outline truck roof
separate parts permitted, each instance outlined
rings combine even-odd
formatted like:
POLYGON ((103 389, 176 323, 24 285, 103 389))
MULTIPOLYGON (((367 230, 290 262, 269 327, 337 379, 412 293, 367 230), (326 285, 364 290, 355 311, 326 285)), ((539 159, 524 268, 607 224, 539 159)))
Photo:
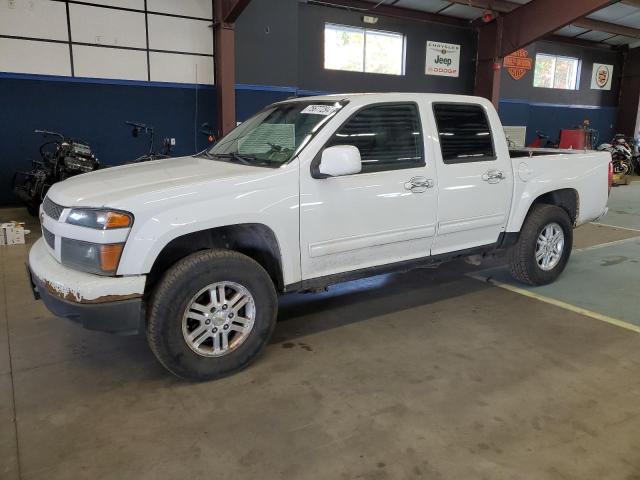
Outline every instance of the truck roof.
POLYGON ((360 93, 354 93, 334 94, 315 96, 291 98, 283 102, 302 101, 306 102, 313 101, 338 101, 343 99, 363 103, 398 101, 414 101, 419 99, 428 101, 451 102, 474 103, 486 105, 492 105, 489 101, 482 97, 464 95, 431 93, 406 92, 364 92, 360 93))

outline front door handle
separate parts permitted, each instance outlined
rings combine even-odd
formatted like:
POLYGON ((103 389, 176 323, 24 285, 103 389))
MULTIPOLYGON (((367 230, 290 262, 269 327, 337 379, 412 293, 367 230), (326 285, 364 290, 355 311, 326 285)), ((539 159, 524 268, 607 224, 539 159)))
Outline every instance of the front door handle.
POLYGON ((427 179, 426 177, 418 176, 416 177, 412 177, 408 182, 404 184, 404 188, 414 193, 422 193, 429 189, 434 187, 435 183, 433 179, 427 179))
POLYGON ((506 177, 503 172, 498 170, 493 169, 486 172, 486 173, 482 175, 482 179, 487 182, 493 184, 500 182, 502 180, 506 179, 506 177))

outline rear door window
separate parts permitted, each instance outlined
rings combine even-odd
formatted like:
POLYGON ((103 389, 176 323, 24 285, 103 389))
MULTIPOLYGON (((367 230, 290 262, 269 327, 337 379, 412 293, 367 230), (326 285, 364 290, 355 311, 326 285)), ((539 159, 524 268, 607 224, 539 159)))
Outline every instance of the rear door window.
POLYGON ((495 160, 496 158, 491 129, 484 109, 481 105, 448 103, 434 103, 433 108, 438 130, 439 141, 443 160, 445 164, 451 164, 495 160))

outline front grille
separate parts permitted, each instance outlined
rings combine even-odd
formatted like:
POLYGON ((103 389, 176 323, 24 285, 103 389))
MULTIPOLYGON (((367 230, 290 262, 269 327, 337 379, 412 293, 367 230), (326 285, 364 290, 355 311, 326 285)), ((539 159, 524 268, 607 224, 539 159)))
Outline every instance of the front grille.
POLYGON ((42 227, 42 231, 45 241, 50 248, 55 250, 55 235, 44 227, 42 227))
POLYGON ((46 215, 52 218, 57 221, 60 217, 65 207, 59 205, 53 202, 46 196, 43 202, 43 209, 46 215))

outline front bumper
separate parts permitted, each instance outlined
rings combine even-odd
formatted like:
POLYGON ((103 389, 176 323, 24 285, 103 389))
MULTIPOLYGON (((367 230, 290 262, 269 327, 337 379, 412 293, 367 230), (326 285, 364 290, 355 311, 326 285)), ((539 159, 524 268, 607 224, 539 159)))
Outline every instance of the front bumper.
POLYGON ((28 271, 32 287, 37 298, 39 297, 51 312, 58 316, 67 318, 81 324, 88 329, 123 334, 134 334, 143 331, 143 296, 146 276, 122 277, 104 277, 70 269, 57 262, 46 249, 43 239, 39 239, 33 246, 29 254, 28 271))

